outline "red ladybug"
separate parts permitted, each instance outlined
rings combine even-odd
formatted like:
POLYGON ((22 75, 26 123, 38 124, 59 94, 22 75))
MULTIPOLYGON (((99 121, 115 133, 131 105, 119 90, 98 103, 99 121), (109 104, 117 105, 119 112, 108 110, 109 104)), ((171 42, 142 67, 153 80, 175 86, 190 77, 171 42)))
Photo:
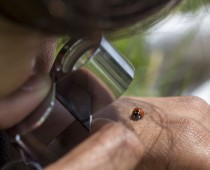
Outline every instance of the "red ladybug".
POLYGON ((132 113, 131 118, 131 119, 136 121, 142 119, 144 117, 144 113, 143 109, 139 108, 135 108, 132 113))

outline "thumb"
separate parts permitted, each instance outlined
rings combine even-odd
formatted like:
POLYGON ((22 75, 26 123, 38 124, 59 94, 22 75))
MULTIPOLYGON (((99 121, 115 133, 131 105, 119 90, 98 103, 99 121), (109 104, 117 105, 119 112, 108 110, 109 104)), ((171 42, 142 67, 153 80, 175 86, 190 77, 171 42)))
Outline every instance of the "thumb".
POLYGON ((140 142, 138 138, 128 129, 119 123, 114 122, 107 120, 102 119, 95 121, 93 126, 96 125, 94 129, 94 134, 89 138, 62 158, 53 164, 46 168, 46 170, 65 169, 84 170, 130 170, 135 168, 139 162, 143 155, 143 147, 140 142))

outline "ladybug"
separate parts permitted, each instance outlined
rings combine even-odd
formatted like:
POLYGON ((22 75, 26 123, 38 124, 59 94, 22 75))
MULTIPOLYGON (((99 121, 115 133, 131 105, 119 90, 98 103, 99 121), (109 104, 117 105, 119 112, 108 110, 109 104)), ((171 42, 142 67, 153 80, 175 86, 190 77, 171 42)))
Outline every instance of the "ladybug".
POLYGON ((142 119, 144 116, 144 110, 140 108, 135 108, 132 113, 131 118, 131 119, 136 121, 142 119))

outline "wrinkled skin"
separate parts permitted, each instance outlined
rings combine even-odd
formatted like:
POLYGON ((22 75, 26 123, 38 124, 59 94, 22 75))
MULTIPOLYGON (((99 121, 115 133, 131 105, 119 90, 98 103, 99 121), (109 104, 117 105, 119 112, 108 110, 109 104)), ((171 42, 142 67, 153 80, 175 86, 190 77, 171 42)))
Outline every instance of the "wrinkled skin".
POLYGON ((62 159, 54 164, 48 167, 50 169, 61 167, 65 168, 69 166, 81 169, 125 169, 129 170, 133 169, 140 170, 144 170, 159 169, 157 170, 167 169, 174 170, 179 169, 183 170, 188 169, 210 169, 210 164, 209 160, 210 152, 210 147, 209 118, 210 108, 208 104, 200 98, 194 97, 181 97, 159 98, 148 98, 126 97, 122 97, 99 113, 95 116, 95 120, 93 126, 94 132, 91 136, 62 159), (144 118, 138 121, 134 121, 130 119, 132 111, 136 107, 144 108, 145 114, 144 118), (78 160, 82 159, 84 157, 84 164, 78 164, 78 160), (118 123, 111 122, 107 119, 111 119, 118 123), (92 160, 96 160, 92 165, 92 160), (108 154, 109 159, 106 158, 108 154))
POLYGON ((142 170, 151 169, 210 169, 210 163, 209 159, 210 155, 210 108, 208 104, 200 98, 194 97, 183 97, 161 98, 145 98, 123 97, 110 106, 104 111, 100 113, 102 117, 111 117, 113 119, 121 122, 129 128, 136 134, 143 145, 144 151, 145 152, 143 158, 136 169, 142 170), (142 120, 136 121, 129 120, 133 108, 138 107, 144 108, 145 116, 142 120))
MULTIPOLYGON (((210 110, 209 105, 199 98, 193 97, 161 98, 145 98, 123 97, 96 115, 96 117, 112 119, 117 122, 105 119, 96 120, 93 125, 94 133, 86 140, 63 157, 56 162, 45 168, 49 170, 59 169, 90 170, 106 169, 112 170, 131 170, 136 168, 140 170, 153 169, 210 169, 209 161, 210 151, 210 135, 209 131, 210 125, 210 110), (133 122, 130 118, 132 111, 136 107, 141 107, 145 112, 145 117, 141 120, 133 122)), ((55 44, 54 37, 47 37, 34 31, 29 30, 22 27, 1 19, 0 23, 1 27, 0 33, 5 38, 0 40, 2 51, 0 65, 1 70, 0 75, 1 79, 0 102, 0 129, 6 129, 11 127, 23 120, 32 110, 38 106, 47 94, 50 88, 50 83, 49 76, 46 75, 52 65, 53 55, 55 44), (28 79, 35 72, 39 72, 36 77, 31 79, 37 83, 27 83, 28 79), (40 52, 40 45, 42 50, 40 52)), ((59 115, 60 109, 55 112, 59 115)))

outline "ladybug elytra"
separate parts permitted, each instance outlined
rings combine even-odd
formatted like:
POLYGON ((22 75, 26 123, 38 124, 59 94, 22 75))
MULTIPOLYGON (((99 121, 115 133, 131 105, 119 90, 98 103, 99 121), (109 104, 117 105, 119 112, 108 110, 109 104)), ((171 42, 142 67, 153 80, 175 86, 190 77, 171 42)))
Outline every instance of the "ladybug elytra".
POLYGON ((135 108, 132 113, 131 118, 133 120, 139 120, 143 118, 144 116, 144 110, 140 108, 135 108))

